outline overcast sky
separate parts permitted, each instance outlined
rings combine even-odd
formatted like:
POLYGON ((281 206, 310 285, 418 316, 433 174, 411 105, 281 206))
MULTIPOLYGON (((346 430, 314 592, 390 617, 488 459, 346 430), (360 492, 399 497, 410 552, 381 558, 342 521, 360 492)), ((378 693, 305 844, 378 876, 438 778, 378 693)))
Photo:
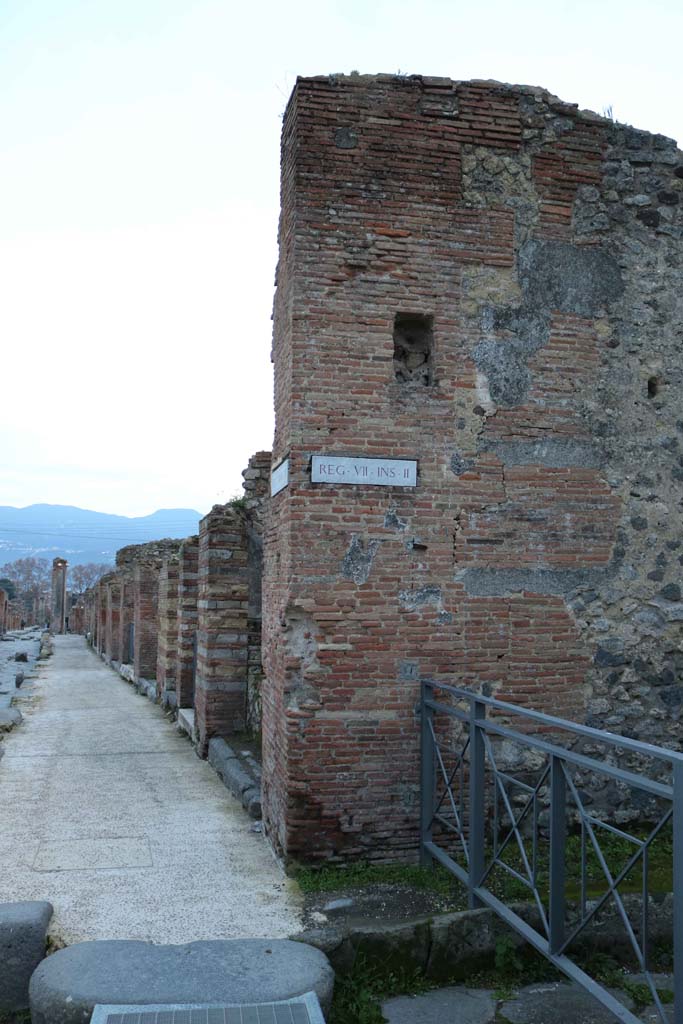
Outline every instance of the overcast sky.
POLYGON ((336 72, 429 74, 543 85, 566 100, 601 112, 610 105, 617 120, 682 139, 681 50, 683 7, 678 0, 656 2, 427 0, 421 3, 306 0, 248 3, 223 0, 0 0, 0 504, 60 503, 133 516, 162 508, 192 507, 203 513, 241 491, 241 471, 253 451, 271 448, 272 432, 271 315, 277 232, 281 116, 296 76, 336 72))

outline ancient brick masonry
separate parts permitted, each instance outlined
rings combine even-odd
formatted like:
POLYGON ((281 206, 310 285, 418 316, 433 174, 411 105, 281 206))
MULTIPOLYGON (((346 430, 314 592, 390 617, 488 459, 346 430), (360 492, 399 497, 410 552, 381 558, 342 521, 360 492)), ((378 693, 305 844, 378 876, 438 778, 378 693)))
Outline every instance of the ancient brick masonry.
POLYGON ((200 750, 204 752, 212 735, 226 735, 246 728, 245 699, 247 676, 247 660, 248 576, 245 519, 241 508, 217 505, 200 523, 198 558, 198 615, 195 692, 195 725, 200 750))
POLYGON ((133 656, 133 670, 136 679, 156 680, 157 676, 159 580, 161 567, 168 556, 177 553, 181 541, 164 540, 140 546, 140 553, 133 566, 134 639, 133 656))
POLYGON ((171 554, 164 559, 159 575, 158 616, 158 644, 156 668, 157 692, 162 699, 175 705, 176 678, 178 653, 177 649, 178 637, 178 588, 179 562, 177 554, 171 554))
POLYGON ((176 640, 177 661, 176 666, 176 702, 178 708, 193 708, 195 671, 197 623, 198 537, 187 538, 182 544, 179 550, 176 640))
POLYGON ((276 430, 272 465, 289 458, 289 482, 272 498, 265 546, 263 735, 266 826, 276 846, 294 858, 413 856, 417 845, 417 702, 420 678, 464 684, 523 704, 666 742, 680 741, 681 674, 680 507, 683 466, 680 359, 683 156, 671 141, 610 122, 533 88, 418 77, 332 77, 299 80, 286 112, 282 141, 282 205, 274 335, 276 430), (311 455, 417 459, 417 488, 311 484, 311 455))
POLYGON ((244 499, 224 506, 216 506, 200 523, 198 550, 198 607, 195 693, 195 726, 199 748, 203 753, 211 736, 224 736, 246 730, 257 731, 260 726, 262 538, 262 519, 269 478, 270 453, 261 452, 252 457, 244 474, 244 499))

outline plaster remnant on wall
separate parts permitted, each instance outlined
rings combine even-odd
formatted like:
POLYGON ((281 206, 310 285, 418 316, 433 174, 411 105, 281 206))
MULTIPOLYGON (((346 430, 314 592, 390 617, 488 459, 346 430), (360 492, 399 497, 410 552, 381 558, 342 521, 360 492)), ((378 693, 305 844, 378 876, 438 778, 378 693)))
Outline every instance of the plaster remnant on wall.
POLYGON ((478 394, 484 390, 481 385, 485 382, 485 396, 481 403, 486 409, 499 404, 507 406, 521 405, 525 398, 531 383, 531 375, 525 364, 525 354, 517 349, 514 345, 493 339, 484 339, 474 348, 473 357, 478 369, 476 386, 478 394))
POLYGON ((407 521, 399 517, 395 510, 390 510, 386 512, 384 519, 384 527, 388 529, 396 529, 404 532, 407 527, 407 521))
POLYGON ((584 442, 573 439, 545 439, 536 441, 522 441, 510 440, 486 441, 480 447, 480 451, 493 451, 505 466, 532 465, 541 465, 552 468, 558 468, 575 466, 587 468, 599 468, 604 460, 596 446, 589 442, 584 442))
POLYGON ((374 558, 380 544, 379 540, 364 541, 360 536, 354 534, 349 547, 342 561, 342 575, 359 585, 365 584, 369 578, 374 558))
POLYGON ((310 676, 315 676, 322 671, 318 658, 318 626, 312 617, 301 608, 293 607, 286 611, 286 645, 289 658, 299 660, 299 666, 288 670, 286 701, 288 707, 297 709, 314 710, 321 706, 320 692, 310 681, 310 676))
POLYGON ((401 659, 398 663, 398 679, 405 682, 419 680, 420 676, 420 669, 419 662, 415 660, 401 659))
POLYGON ((564 596, 580 588, 590 589, 603 587, 608 579, 609 569, 574 570, 466 568, 456 572, 454 579, 464 585, 466 592, 469 596, 482 597, 507 596, 516 593, 527 592, 545 595, 564 596))
POLYGON ((465 473, 469 472, 473 469, 475 464, 473 459, 465 458, 460 454, 456 452, 451 456, 450 463, 450 469, 456 476, 460 476, 465 473))
POLYGON ((532 379, 527 363, 528 359, 547 344, 550 330, 551 310, 584 317, 597 317, 623 293, 624 285, 618 264, 610 255, 601 249, 562 242, 530 240, 521 245, 517 258, 517 266, 523 301, 519 306, 485 306, 482 311, 482 337, 473 350, 472 355, 478 371, 485 376, 490 398, 496 404, 509 407, 521 405, 527 398, 532 379), (501 341, 500 332, 504 332, 505 338, 501 341))
POLYGON ((518 258, 520 282, 527 305, 533 309, 542 308, 588 317, 598 316, 608 305, 616 301, 624 292, 624 284, 618 264, 610 254, 600 248, 574 245, 566 242, 532 240, 522 245, 518 258))
POLYGON ((439 612, 443 611, 442 600, 442 591, 440 587, 429 585, 413 590, 403 590, 399 592, 399 602, 407 611, 415 611, 429 605, 436 607, 439 612))
POLYGON ((489 416, 495 415, 496 409, 496 404, 493 398, 489 381, 484 368, 477 366, 475 385, 475 391, 479 405, 483 411, 484 415, 489 416))

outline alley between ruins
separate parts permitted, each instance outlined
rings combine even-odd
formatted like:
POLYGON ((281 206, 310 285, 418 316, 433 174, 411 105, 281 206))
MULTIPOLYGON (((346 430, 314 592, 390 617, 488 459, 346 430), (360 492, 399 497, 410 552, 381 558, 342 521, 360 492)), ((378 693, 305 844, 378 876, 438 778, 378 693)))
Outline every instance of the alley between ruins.
POLYGON ((213 772, 157 706, 148 703, 88 648, 83 637, 57 636, 54 656, 41 667, 35 684, 23 690, 19 704, 25 721, 4 740, 5 755, 0 765, 0 901, 45 899, 55 906, 51 935, 68 943, 89 939, 122 938, 168 943, 243 936, 281 937, 299 930, 298 899, 263 837, 213 772))

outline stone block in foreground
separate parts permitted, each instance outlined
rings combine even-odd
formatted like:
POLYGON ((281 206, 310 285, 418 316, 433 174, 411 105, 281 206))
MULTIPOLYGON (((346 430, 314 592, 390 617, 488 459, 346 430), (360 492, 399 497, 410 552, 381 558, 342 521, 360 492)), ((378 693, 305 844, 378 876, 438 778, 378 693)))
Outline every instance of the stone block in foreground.
POLYGON ((332 995, 334 973, 325 955, 315 948, 291 940, 235 939, 193 942, 189 944, 161 946, 139 941, 113 940, 80 943, 59 951, 39 966, 30 981, 30 1002, 32 1024, 83 1024, 88 1021, 96 1004, 216 1003, 227 1004, 282 1001, 312 991, 316 993, 324 1011, 329 1007, 332 995))
POLYGON ((31 975, 45 956, 46 933, 53 909, 50 903, 42 901, 21 901, 0 904, 0 1014, 26 1009, 29 1004, 28 992, 31 975))

